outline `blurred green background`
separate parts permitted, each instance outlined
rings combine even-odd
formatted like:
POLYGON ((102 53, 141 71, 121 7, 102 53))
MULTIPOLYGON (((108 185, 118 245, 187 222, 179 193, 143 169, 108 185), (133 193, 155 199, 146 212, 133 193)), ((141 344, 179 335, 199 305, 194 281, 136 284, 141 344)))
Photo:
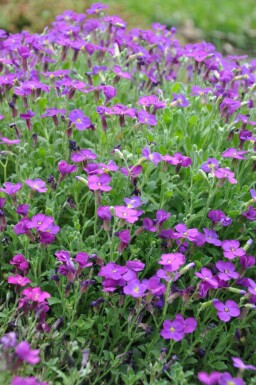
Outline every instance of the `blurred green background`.
MULTIPOLYGON (((120 0, 105 0, 101 1, 110 6, 109 13, 118 15, 128 22, 128 28, 149 28, 152 22, 159 22, 167 25, 177 27, 179 35, 186 41, 190 42, 204 40, 212 42, 216 45, 218 49, 227 53, 233 53, 232 51, 243 53, 247 53, 252 56, 256 53, 256 0, 120 0)), ((40 32, 53 21, 56 15, 68 9, 72 9, 78 12, 83 12, 88 6, 97 1, 85 0, 7 0, 0 0, 0 28, 13 32, 25 29, 31 31, 40 32)))

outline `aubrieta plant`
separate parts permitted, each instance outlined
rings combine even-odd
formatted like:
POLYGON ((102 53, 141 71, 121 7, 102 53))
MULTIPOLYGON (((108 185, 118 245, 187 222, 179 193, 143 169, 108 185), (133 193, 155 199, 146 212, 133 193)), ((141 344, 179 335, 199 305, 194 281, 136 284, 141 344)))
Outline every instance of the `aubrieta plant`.
POLYGON ((206 42, 182 45, 176 40, 175 29, 154 23, 151 30, 129 29, 120 17, 106 14, 108 6, 97 2, 82 14, 67 11, 39 36, 25 32, 13 35, 0 30, 0 147, 0 245, 1 251, 0 322, 0 383, 4 385, 97 385, 101 384, 150 385, 232 385, 255 384, 256 356, 256 285, 255 266, 256 192, 255 181, 256 159, 256 116, 254 107, 256 86, 256 62, 239 56, 224 57, 206 42))

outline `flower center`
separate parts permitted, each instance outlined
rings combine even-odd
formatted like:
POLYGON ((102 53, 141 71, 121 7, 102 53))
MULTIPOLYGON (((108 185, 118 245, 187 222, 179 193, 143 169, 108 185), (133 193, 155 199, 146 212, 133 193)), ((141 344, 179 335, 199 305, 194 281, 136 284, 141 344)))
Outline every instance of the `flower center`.
POLYGON ((224 310, 225 312, 229 312, 229 308, 227 306, 224 310))
POLYGON ((77 123, 81 123, 81 119, 79 118, 77 118, 76 121, 77 123))
POLYGON ((139 291, 139 288, 140 287, 136 286, 133 291, 136 293, 140 292, 139 291))
POLYGON ((171 332, 174 332, 175 330, 174 326, 173 328, 172 326, 170 329, 171 332))

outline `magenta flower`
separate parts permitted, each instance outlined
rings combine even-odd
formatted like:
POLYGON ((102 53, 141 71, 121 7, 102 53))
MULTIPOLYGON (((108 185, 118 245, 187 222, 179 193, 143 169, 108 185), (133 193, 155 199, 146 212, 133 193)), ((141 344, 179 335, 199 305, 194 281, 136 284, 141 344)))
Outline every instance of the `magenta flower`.
POLYGON ((256 220, 256 210, 253 206, 249 206, 247 211, 242 213, 243 216, 249 220, 252 221, 256 220))
POLYGON ((111 210, 110 212, 110 207, 108 206, 101 206, 99 207, 98 208, 97 213, 98 217, 106 221, 110 221, 112 217, 111 210))
POLYGON ((119 78, 130 79, 132 78, 131 74, 128 72, 124 72, 120 66, 114 65, 113 69, 112 70, 119 78))
POLYGON ((12 140, 6 137, 0 137, 0 143, 3 144, 1 143, 8 145, 8 146, 11 145, 15 145, 20 143, 22 141, 18 139, 16 139, 12 140))
POLYGON ((15 351, 16 354, 20 360, 28 363, 32 365, 34 365, 40 362, 40 358, 39 356, 40 350, 30 350, 30 346, 28 342, 24 341, 22 341, 16 346, 15 351))
POLYGON ((212 244, 216 246, 220 246, 221 245, 221 241, 218 239, 218 235, 217 234, 214 230, 205 228, 203 228, 204 233, 205 237, 205 241, 210 244, 212 244))
POLYGON ((185 97, 183 94, 177 94, 173 93, 173 100, 170 106, 173 107, 171 106, 179 107, 183 107, 181 108, 189 106, 190 103, 189 102, 185 97))
POLYGON ((219 275, 218 276, 221 280, 226 281, 230 280, 231 279, 236 279, 239 277, 239 273, 235 272, 235 266, 234 264, 230 262, 218 261, 216 264, 217 269, 221 272, 217 274, 219 275))
POLYGON ((208 160, 204 163, 202 164, 201 169, 205 172, 207 173, 212 172, 218 168, 219 166, 219 162, 214 158, 208 158, 208 160))
POLYGON ((142 149, 142 154, 144 158, 153 162, 156 167, 160 161, 161 163, 161 155, 159 153, 155 152, 151 153, 150 150, 150 149, 147 145, 146 147, 142 149))
POLYGON ((232 357, 233 365, 233 366, 242 370, 251 370, 256 371, 256 367, 252 365, 248 365, 244 364, 244 362, 238 357, 232 357))
POLYGON ((86 149, 83 149, 79 150, 72 152, 71 156, 71 160, 76 163, 85 161, 89 160, 93 160, 97 158, 97 155, 92 152, 91 150, 86 149))
POLYGON ((85 252, 79 252, 74 259, 75 262, 77 262, 80 268, 84 269, 84 268, 92 266, 94 264, 91 262, 89 262, 89 255, 85 252))
POLYGON ((128 270, 127 267, 118 265, 114 263, 111 262, 102 267, 101 268, 100 272, 97 274, 100 276, 114 280, 119 280, 123 278, 123 276, 127 271, 128 270))
POLYGON ((61 160, 63 161, 58 162, 58 170, 62 176, 62 178, 66 175, 71 173, 76 172, 77 168, 77 166, 76 165, 68 164, 65 160, 61 160))
POLYGON ((85 11, 89 14, 97 14, 103 11, 103 10, 108 8, 108 5, 100 3, 99 1, 98 3, 96 3, 92 4, 90 8, 85 11))
POLYGON ((26 277, 24 277, 20 275, 16 274, 18 275, 13 276, 9 276, 8 279, 8 283, 11 284, 12 284, 23 287, 24 286, 29 283, 31 283, 31 280, 26 277))
POLYGON ((229 259, 233 259, 237 257, 241 257, 245 255, 247 253, 241 247, 240 249, 240 245, 239 241, 235 240, 225 240, 224 242, 223 240, 221 246, 224 251, 224 256, 229 259))
POLYGON ((163 328, 161 331, 160 335, 165 339, 171 339, 175 341, 179 341, 183 339, 185 334, 184 331, 184 324, 182 320, 180 319, 176 319, 176 317, 173 321, 167 320, 165 320, 163 324, 163 328))
POLYGON ((185 262, 185 257, 183 254, 179 253, 171 253, 167 254, 163 254, 162 253, 161 258, 158 262, 159 264, 164 266, 164 270, 168 271, 169 272, 173 272, 179 270, 180 266, 182 266, 185 262))
POLYGON ((16 269, 21 271, 22 273, 26 275, 29 269, 29 264, 28 262, 22 254, 18 254, 13 257, 10 262, 11 265, 15 266, 16 269))
POLYGON ((141 110, 138 113, 138 122, 142 124, 147 124, 149 126, 155 126, 157 125, 157 121, 155 115, 149 114, 147 111, 141 110))
POLYGON ((213 277, 211 270, 208 269, 204 267, 202 269, 201 267, 201 272, 196 272, 195 275, 200 278, 201 278, 203 282, 205 282, 211 287, 215 289, 219 288, 218 287, 218 283, 215 277, 213 277))
POLYGON ((22 216, 25 217, 27 216, 30 206, 27 204, 22 204, 18 206, 16 210, 17 213, 22 216))
POLYGON ((125 206, 115 206, 114 208, 115 216, 121 219, 124 219, 126 222, 131 223, 135 223, 139 218, 139 217, 142 213, 142 211, 131 209, 125 206))
POLYGON ((124 198, 124 202, 125 202, 128 208, 132 208, 133 209, 139 208, 140 206, 144 204, 144 202, 140 199, 142 198, 135 196, 130 197, 132 198, 124 198))
POLYGON ((198 86, 192 86, 191 89, 191 95, 194 96, 203 96, 213 92, 213 89, 208 87, 204 88, 202 88, 198 86))
POLYGON ((42 193, 47 192, 46 183, 42 180, 39 178, 34 179, 36 180, 30 180, 32 179, 25 180, 25 182, 31 189, 36 191, 40 193, 42 193))
POLYGON ((11 385, 49 385, 48 383, 39 381, 36 377, 23 377, 17 376, 12 379, 11 385))
POLYGON ((100 174, 102 175, 96 176, 97 175, 88 176, 88 186, 90 190, 97 191, 97 190, 102 191, 108 191, 112 190, 112 187, 108 185, 110 184, 111 178, 109 175, 105 174, 100 174))
POLYGON ((186 225, 184 224, 179 224, 175 226, 175 230, 178 231, 174 233, 174 236, 178 238, 186 238, 191 241, 194 242, 199 234, 198 230, 195 228, 191 229, 187 229, 186 225))
POLYGON ((234 173, 229 170, 230 169, 224 168, 216 168, 218 169, 214 170, 214 175, 219 179, 226 179, 232 184, 236 184, 237 182, 237 181, 234 177, 234 173))
POLYGON ((248 278, 248 282, 249 286, 248 285, 248 290, 252 295, 256 296, 256 282, 250 278, 248 278))
POLYGON ((221 376, 221 373, 215 371, 209 374, 208 374, 204 372, 199 372, 198 374, 198 378, 200 382, 206 385, 213 385, 217 384, 221 376))
POLYGON ((222 153, 222 156, 225 158, 231 158, 241 160, 247 159, 244 156, 244 154, 248 153, 248 151, 237 150, 234 148, 230 148, 228 149, 222 153))
POLYGON ((44 302, 46 299, 51 297, 51 296, 48 292, 42 291, 41 290, 39 287, 33 287, 35 288, 28 287, 22 291, 21 296, 25 297, 27 300, 39 303, 44 302))
POLYGON ((246 385, 242 378, 237 378, 239 377, 233 378, 230 373, 226 372, 221 375, 221 376, 218 383, 220 385, 246 385))
POLYGON ((5 350, 7 350, 16 346, 17 342, 17 337, 15 332, 10 332, 8 333, 7 333, 1 337, 0 342, 2 346, 5 350))
POLYGON ((121 252, 126 248, 127 248, 131 240, 130 230, 128 228, 127 230, 123 230, 119 232, 118 232, 114 234, 119 238, 120 242, 118 246, 118 251, 121 252))
POLYGON ((129 295, 135 298, 140 298, 144 296, 145 291, 146 291, 148 286, 147 283, 141 282, 137 279, 135 279, 130 281, 129 281, 127 285, 123 288, 124 294, 129 295))
POLYGON ((212 302, 214 306, 217 310, 217 314, 220 320, 226 322, 230 321, 231 317, 238 317, 240 314, 240 310, 237 304, 232 300, 228 300, 224 303, 220 301, 217 299, 213 299, 212 302))
POLYGON ((70 124, 73 123, 78 130, 81 131, 88 129, 93 127, 93 126, 89 118, 90 117, 88 117, 84 115, 82 110, 76 109, 78 110, 73 110, 71 111, 69 116, 70 124))
POLYGON ((61 117, 64 117, 66 113, 66 110, 64 109, 50 108, 46 110, 46 112, 40 117, 43 118, 48 117, 52 117, 53 121, 56 127, 57 125, 58 127, 59 123, 57 115, 61 115, 61 117))
POLYGON ((8 195, 13 195, 17 193, 17 191, 19 191, 22 187, 22 183, 13 184, 10 182, 5 182, 4 184, 4 188, 0 188, 0 192, 1 191, 7 194, 8 195))

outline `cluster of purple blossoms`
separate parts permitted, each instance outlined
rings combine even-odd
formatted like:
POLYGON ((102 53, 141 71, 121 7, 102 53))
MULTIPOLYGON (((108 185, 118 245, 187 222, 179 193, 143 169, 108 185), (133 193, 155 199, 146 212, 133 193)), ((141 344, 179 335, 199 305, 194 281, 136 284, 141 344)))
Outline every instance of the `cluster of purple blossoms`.
MULTIPOLYGON (((55 253, 56 259, 58 263, 57 273, 61 275, 66 276, 69 282, 72 282, 81 275, 84 269, 92 266, 93 264, 90 260, 90 256, 85 252, 80 252, 74 257, 76 258, 71 258, 69 251, 61 250, 55 253)), ((54 279, 57 283, 58 281, 57 276, 55 274, 54 279)))
POLYGON ((197 326, 197 321, 193 317, 185 319, 183 317, 181 314, 177 314, 174 319, 175 320, 165 320, 163 324, 163 328, 160 333, 163 338, 166 339, 171 339, 175 341, 179 341, 183 339, 187 333, 188 334, 193 333, 197 326))

